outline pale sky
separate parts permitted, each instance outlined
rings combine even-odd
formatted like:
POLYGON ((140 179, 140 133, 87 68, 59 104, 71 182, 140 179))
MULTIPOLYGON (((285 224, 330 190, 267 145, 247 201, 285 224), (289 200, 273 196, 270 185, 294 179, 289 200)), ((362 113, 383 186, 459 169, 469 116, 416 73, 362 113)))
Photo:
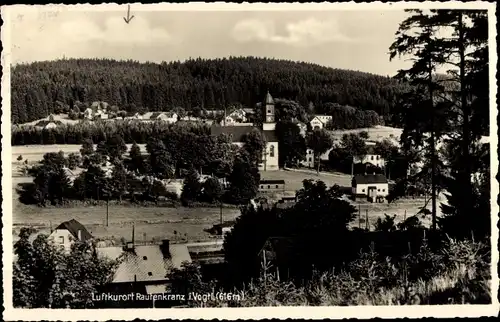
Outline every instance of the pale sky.
POLYGON ((408 15, 401 10, 372 11, 221 11, 136 11, 132 5, 131 14, 135 16, 128 25, 123 21, 127 6, 120 6, 119 11, 73 11, 69 9, 54 11, 11 8, 11 63, 29 62, 62 58, 105 58, 160 62, 193 58, 219 58, 231 56, 254 56, 311 62, 330 67, 357 70, 384 75, 393 75, 400 69, 409 66, 404 60, 389 61, 388 50, 399 24, 408 15))

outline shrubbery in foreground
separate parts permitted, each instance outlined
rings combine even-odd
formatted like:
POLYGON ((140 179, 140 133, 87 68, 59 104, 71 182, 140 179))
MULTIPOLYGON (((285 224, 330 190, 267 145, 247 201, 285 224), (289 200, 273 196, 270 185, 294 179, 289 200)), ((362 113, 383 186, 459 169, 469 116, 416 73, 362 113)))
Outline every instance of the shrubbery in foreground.
MULTIPOLYGON (((250 283, 243 289, 236 290, 233 294, 240 294, 241 300, 228 303, 221 302, 204 303, 203 306, 233 306, 244 307, 267 306, 303 306, 390 305, 469 304, 484 304, 491 303, 490 282, 490 253, 486 244, 470 241, 455 241, 450 239, 439 252, 431 252, 425 243, 418 254, 414 256, 409 255, 397 261, 388 258, 381 260, 375 252, 361 253, 359 258, 351 263, 341 272, 316 273, 308 284, 297 288, 292 282, 280 281, 277 276, 263 272, 259 279, 250 283)), ((196 306, 198 303, 188 303, 196 306)))

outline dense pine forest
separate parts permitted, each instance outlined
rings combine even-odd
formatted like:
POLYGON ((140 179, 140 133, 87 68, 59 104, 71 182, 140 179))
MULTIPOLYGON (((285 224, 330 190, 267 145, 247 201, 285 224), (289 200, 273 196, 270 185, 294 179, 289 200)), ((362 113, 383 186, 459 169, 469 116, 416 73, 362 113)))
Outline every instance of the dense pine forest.
POLYGON ((373 110, 383 117, 387 124, 391 124, 391 114, 396 103, 397 96, 405 86, 392 78, 355 71, 329 68, 309 63, 250 57, 231 57, 222 59, 192 59, 184 62, 156 63, 141 63, 134 61, 118 61, 106 59, 67 59, 18 65, 12 68, 11 123, 18 124, 33 121, 63 110, 72 110, 77 102, 88 104, 94 101, 104 101, 130 112, 135 110, 164 111, 181 107, 187 111, 197 108, 207 109, 218 108, 239 103, 250 108, 261 101, 268 90, 276 97, 293 100, 304 106, 313 103, 317 113, 322 113, 325 105, 329 103, 352 106, 364 110, 373 110))

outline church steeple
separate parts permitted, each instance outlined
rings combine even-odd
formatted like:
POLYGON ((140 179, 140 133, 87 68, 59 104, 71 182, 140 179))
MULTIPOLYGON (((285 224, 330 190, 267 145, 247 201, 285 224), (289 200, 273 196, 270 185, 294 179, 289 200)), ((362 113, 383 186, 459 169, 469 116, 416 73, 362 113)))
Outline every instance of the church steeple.
POLYGON ((268 90, 265 98, 264 105, 264 116, 265 116, 263 124, 263 130, 275 130, 275 108, 274 101, 271 95, 268 90))
POLYGON ((275 121, 275 110, 274 101, 268 90, 265 100, 265 122, 268 123, 274 123, 275 121))

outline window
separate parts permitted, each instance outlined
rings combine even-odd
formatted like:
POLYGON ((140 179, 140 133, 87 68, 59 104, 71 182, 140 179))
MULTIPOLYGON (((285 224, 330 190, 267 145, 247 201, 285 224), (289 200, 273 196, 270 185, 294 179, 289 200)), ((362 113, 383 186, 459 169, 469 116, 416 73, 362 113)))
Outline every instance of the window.
POLYGON ((280 188, 278 187, 280 186, 276 185, 276 189, 280 188))
POLYGON ((376 159, 379 160, 380 158, 379 154, 378 156, 377 154, 376 159))
POLYGON ((262 185, 260 185, 260 188, 263 189, 265 187, 262 185))
POLYGON ((147 260, 147 256, 143 256, 143 260, 147 260))
POLYGON ((274 145, 271 145, 270 148, 270 157, 274 157, 275 151, 274 145))
POLYGON ((371 156, 371 160, 374 160, 374 156, 371 156))
POLYGON ((382 189, 382 192, 385 192, 385 189, 382 189))
POLYGON ((59 236, 58 238, 58 242, 61 244, 64 244, 64 236, 59 236))
POLYGON ((267 112, 269 114, 271 114, 271 110, 269 108, 267 112))
POLYGON ((148 272, 148 276, 152 276, 152 272, 148 272))
POLYGON ((312 158, 310 156, 309 158, 309 162, 312 162, 312 158))
POLYGON ((362 192, 365 192, 365 189, 362 189, 362 192))
POLYGON ((378 189, 378 192, 380 192, 380 189, 378 189))

